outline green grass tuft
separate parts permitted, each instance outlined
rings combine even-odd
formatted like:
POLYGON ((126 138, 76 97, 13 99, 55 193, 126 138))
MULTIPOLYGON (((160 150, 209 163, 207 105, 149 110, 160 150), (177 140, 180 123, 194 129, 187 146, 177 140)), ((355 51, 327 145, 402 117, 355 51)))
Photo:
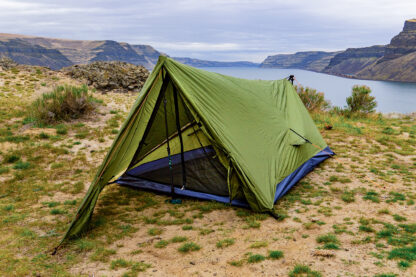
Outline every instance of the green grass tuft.
POLYGON ((197 244, 193 242, 184 243, 184 244, 178 248, 178 251, 183 253, 187 253, 191 251, 197 251, 201 249, 201 247, 197 244))
POLYGON ((266 258, 266 257, 260 254, 250 254, 247 260, 249 264, 250 263, 258 263, 265 260, 266 258))
POLYGON ((279 259, 284 257, 284 253, 281 251, 275 250, 273 251, 269 251, 269 256, 267 256, 271 259, 279 259))
POLYGON ((165 248, 169 243, 169 242, 165 240, 161 240, 157 242, 154 247, 157 248, 165 248))
POLYGON ((18 161, 13 167, 14 169, 21 170, 25 170, 30 168, 31 164, 28 162, 18 161))
POLYGON ((216 245, 217 248, 223 248, 233 245, 235 243, 235 239, 229 238, 225 239, 224 239, 217 242, 216 245))
POLYGON ((295 265, 294 269, 289 273, 289 277, 304 277, 302 276, 311 277, 319 277, 323 276, 319 272, 311 270, 307 265, 303 265, 297 264, 299 265, 295 265))
POLYGON ((173 243, 175 243, 187 241, 187 237, 181 236, 176 236, 172 238, 171 241, 173 243))

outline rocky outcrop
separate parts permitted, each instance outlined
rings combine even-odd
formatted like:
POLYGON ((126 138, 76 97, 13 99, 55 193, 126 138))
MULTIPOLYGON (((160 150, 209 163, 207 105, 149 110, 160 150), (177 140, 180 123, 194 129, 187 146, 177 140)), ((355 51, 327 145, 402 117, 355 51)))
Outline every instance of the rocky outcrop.
POLYGON ((281 54, 269 56, 262 62, 260 66, 266 68, 287 68, 302 69, 320 72, 326 68, 334 56, 340 52, 309 51, 305 52, 298 52, 294 54, 281 54))
POLYGON ((52 69, 57 69, 74 64, 59 51, 55 49, 50 49, 37 45, 33 45, 23 40, 19 39, 10 39, 8 40, 0 40, 0 56, 8 57, 12 59, 16 62, 20 64, 33 65, 43 66, 48 67, 52 69))
POLYGON ((105 91, 114 90, 121 92, 132 91, 139 91, 143 86, 150 72, 144 67, 131 64, 124 62, 115 61, 109 62, 97 61, 86 65, 76 65, 64 68, 61 70, 73 78, 85 81, 90 86, 92 86, 99 90, 105 91))
POLYGON ((203 60, 184 57, 174 57, 172 58, 184 64, 190 65, 196 67, 258 67, 259 65, 260 64, 246 61, 244 61, 228 62, 214 61, 203 60))
POLYGON ((377 45, 375 46, 359 48, 350 48, 340 53, 335 55, 331 60, 329 64, 323 71, 323 72, 331 74, 340 75, 353 75, 368 66, 374 63, 379 58, 383 57, 386 47, 383 45, 377 45))

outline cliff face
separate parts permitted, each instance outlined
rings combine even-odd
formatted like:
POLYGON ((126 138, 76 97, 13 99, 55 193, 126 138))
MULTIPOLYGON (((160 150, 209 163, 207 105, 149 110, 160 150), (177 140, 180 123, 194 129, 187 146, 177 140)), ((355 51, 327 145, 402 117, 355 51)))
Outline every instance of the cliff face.
POLYGON ((384 57, 377 62, 380 63, 387 61, 392 60, 416 51, 416 19, 408 20, 405 22, 403 30, 396 36, 392 39, 389 45, 387 45, 384 57))
MULTIPOLYGON (((6 46, 16 52, 22 52, 21 45, 12 42, 17 38, 20 42, 25 44, 25 53, 20 53, 17 62, 26 61, 26 64, 47 66, 56 69, 74 64, 87 64, 96 61, 122 61, 151 68, 156 64, 158 58, 162 53, 147 45, 132 45, 109 40, 103 41, 94 41, 72 40, 37 37, 8 34, 0 34, 0 40, 6 46), (67 61, 64 64, 59 58, 56 63, 51 59, 36 59, 30 58, 28 48, 35 52, 42 49, 58 56, 64 57, 67 61)), ((18 57, 12 55, 8 52, 0 49, 0 55, 8 56, 14 59, 18 57)))
POLYGON ((381 45, 359 48, 350 48, 344 51, 338 52, 322 52, 318 51, 308 52, 300 52, 293 54, 268 56, 260 66, 265 67, 288 68, 296 68, 362 79, 386 80, 397 81, 416 82, 416 18, 405 22, 403 30, 391 40, 390 44, 385 46, 381 45))
POLYGON ((61 54, 58 50, 45 48, 41 46, 37 45, 33 45, 20 39, 12 39, 8 40, 0 40, 0 56, 4 56, 8 57, 12 59, 16 62, 20 64, 35 65, 44 66, 48 67, 52 69, 58 69, 63 67, 72 65, 73 64, 68 58, 61 54))
POLYGON ((291 68, 302 69, 320 72, 326 68, 334 56, 340 52, 309 51, 305 52, 298 52, 294 54, 281 54, 269 56, 262 62, 260 66, 266 68, 291 68))
POLYGON ((373 63, 378 59, 384 55, 385 50, 385 46, 378 45, 376 46, 367 47, 361 48, 349 48, 343 52, 335 55, 331 60, 329 64, 323 71, 323 72, 331 74, 353 75, 373 63))
POLYGON ((401 32, 391 40, 390 44, 386 46, 385 55, 374 63, 357 72, 356 77, 365 79, 386 80, 399 81, 416 82, 416 19, 411 20, 407 20, 404 25, 403 31, 401 32))
POLYGON ((139 55, 129 44, 125 43, 119 43, 115 41, 108 40, 103 42, 100 46, 92 49, 93 53, 94 51, 96 56, 89 60, 92 61, 119 61, 126 62, 137 65, 144 65, 148 66, 148 62, 143 55, 139 55))
POLYGON ((245 61, 229 62, 210 61, 197 59, 182 57, 174 57, 172 58, 184 64, 190 65, 196 67, 258 67, 259 65, 260 64, 245 61))

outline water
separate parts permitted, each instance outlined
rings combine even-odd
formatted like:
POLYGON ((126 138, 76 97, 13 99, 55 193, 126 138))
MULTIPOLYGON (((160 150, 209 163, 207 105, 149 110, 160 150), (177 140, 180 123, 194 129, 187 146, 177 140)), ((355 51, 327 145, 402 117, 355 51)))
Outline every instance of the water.
POLYGON ((246 67, 211 67, 202 69, 227 75, 249 79, 257 79, 272 80, 285 78, 292 74, 295 75, 296 80, 302 85, 317 89, 325 94, 325 98, 331 101, 332 105, 343 107, 346 105, 346 97, 350 96, 353 85, 368 85, 372 90, 372 95, 376 97, 377 104, 377 110, 384 113, 395 112, 405 113, 416 112, 416 83, 391 82, 387 81, 358 80, 345 78, 319 73, 296 69, 275 69, 246 67))

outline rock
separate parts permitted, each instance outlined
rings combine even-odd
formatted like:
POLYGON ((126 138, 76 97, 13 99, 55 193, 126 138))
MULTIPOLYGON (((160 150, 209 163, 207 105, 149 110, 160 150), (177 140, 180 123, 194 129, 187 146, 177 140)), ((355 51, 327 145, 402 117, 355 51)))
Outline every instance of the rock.
POLYGON ((85 81, 88 85, 92 86, 99 90, 105 91, 114 90, 122 92, 133 91, 140 91, 149 75, 149 71, 144 67, 118 61, 105 62, 101 61, 97 61, 86 65, 76 65, 64 68, 61 71, 75 79, 81 80, 85 81))
POLYGON ((17 63, 15 62, 10 58, 6 56, 0 56, 0 67, 4 70, 8 70, 12 68, 17 66, 17 63))

